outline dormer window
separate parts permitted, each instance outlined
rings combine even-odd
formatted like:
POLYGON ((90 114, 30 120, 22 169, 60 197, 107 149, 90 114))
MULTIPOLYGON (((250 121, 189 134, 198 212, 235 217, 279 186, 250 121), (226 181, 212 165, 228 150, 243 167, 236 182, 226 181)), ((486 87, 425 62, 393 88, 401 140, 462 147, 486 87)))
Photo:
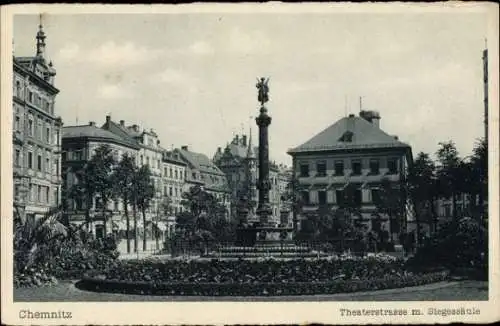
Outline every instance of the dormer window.
POLYGON ((347 131, 340 137, 339 141, 342 142, 352 142, 353 133, 351 131, 347 131))

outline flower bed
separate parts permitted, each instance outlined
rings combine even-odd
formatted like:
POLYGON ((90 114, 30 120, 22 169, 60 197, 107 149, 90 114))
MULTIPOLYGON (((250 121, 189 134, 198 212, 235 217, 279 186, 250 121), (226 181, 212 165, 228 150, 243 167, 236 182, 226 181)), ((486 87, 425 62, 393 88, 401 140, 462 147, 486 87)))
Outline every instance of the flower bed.
POLYGON ((305 260, 306 259, 282 260, 266 259, 250 260, 168 261, 164 262, 146 261, 122 262, 116 266, 100 272, 89 273, 79 284, 81 288, 97 291, 106 291, 126 293, 142 293, 162 295, 208 295, 212 296, 229 295, 284 295, 327 294, 345 292, 364 291, 420 285, 445 280, 448 274, 444 272, 424 274, 414 274, 405 270, 403 261, 390 257, 371 257, 359 258, 344 256, 327 259, 305 260))
POLYGON ((395 276, 370 280, 339 280, 328 282, 299 282, 281 283, 277 282, 269 283, 211 283, 159 282, 138 281, 134 282, 128 281, 105 280, 98 278, 85 278, 76 285, 81 289, 100 292, 109 292, 129 294, 156 295, 199 296, 270 296, 326 294, 347 293, 378 290, 422 285, 446 280, 449 275, 445 272, 420 275, 408 275, 400 277, 395 276))

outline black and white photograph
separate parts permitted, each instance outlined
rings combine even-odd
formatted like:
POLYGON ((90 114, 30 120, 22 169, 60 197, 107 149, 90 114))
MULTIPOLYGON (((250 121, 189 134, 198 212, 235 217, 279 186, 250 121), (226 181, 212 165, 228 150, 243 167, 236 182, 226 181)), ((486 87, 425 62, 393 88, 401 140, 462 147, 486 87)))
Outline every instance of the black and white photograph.
POLYGON ((258 323, 285 323, 326 322, 340 324, 442 322, 484 322, 497 320, 499 215, 498 210, 498 5, 484 3, 452 5, 339 4, 308 5, 262 4, 154 6, 7 6, 2 9, 2 305, 6 324, 121 324, 258 323))

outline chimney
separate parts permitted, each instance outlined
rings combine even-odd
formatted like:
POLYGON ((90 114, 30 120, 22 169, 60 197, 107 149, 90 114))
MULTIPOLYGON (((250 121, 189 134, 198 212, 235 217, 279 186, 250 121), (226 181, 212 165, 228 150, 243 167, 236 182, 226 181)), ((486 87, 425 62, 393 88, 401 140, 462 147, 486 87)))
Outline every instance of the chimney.
POLYGON ((181 149, 185 151, 188 151, 188 146, 187 145, 183 145, 182 147, 181 145, 181 149))
POLYGON ((247 144, 247 137, 246 135, 242 135, 242 146, 245 146, 246 148, 247 144))
POLYGON ((217 149, 217 153, 221 153, 222 151, 221 147, 218 147, 217 149))
POLYGON ((89 124, 89 126, 91 126, 95 127, 96 125, 97 124, 93 121, 90 121, 89 124))
POLYGON ((354 116, 354 114, 349 114, 349 118, 353 118, 354 116))
POLYGON ((364 119, 369 122, 376 126, 378 129, 380 126, 380 122, 379 122, 381 118, 379 112, 375 111, 368 111, 362 110, 359 115, 364 119))
POLYGON ((120 126, 124 127, 125 125, 125 121, 124 120, 120 120, 120 126))
POLYGON ((395 140, 399 140, 399 137, 397 136, 393 136, 395 140))
POLYGON ((132 127, 132 128, 135 132, 139 132, 139 126, 136 124, 135 123, 132 127))
POLYGON ((106 121, 108 124, 111 120, 111 117, 112 116, 108 115, 106 117, 106 121))

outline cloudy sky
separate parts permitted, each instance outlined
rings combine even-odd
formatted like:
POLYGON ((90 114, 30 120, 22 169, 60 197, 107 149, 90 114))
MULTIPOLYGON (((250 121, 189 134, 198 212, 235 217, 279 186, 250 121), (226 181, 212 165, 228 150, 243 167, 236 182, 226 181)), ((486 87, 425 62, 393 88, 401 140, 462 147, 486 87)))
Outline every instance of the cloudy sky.
MULTIPOLYGON (((286 154, 287 149, 300 145, 347 113, 359 113, 359 96, 363 96, 363 108, 378 110, 382 116, 381 128, 412 145, 415 154, 420 151, 434 153, 438 142, 453 139, 462 155, 469 155, 475 139, 483 135, 482 51, 487 33, 487 20, 484 13, 406 13, 394 14, 383 13, 239 14, 232 13, 138 14, 44 15, 43 22, 47 37, 47 53, 57 70, 56 86, 60 89, 56 109, 67 125, 83 124, 89 121, 104 122, 107 113, 116 121, 123 120, 157 131, 164 147, 187 145, 193 150, 212 156, 218 146, 224 146, 236 134, 252 126, 254 137, 258 131, 255 122, 249 118, 258 112, 256 76, 270 76, 270 93, 269 112, 273 119, 270 129, 270 156, 279 162, 290 164, 292 159, 286 154)), ((23 56, 34 55, 38 15, 17 15, 14 19, 14 55, 23 56)))

